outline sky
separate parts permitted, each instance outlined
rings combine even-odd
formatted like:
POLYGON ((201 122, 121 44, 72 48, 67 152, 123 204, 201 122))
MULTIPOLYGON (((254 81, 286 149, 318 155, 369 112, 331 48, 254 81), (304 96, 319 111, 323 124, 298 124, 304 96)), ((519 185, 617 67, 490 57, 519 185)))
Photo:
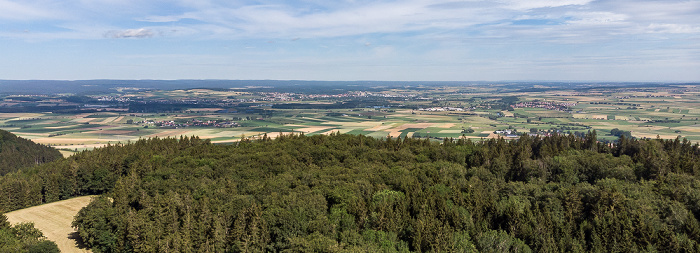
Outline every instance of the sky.
POLYGON ((642 81, 687 82, 700 81, 700 0, 424 0, 63 0, 0 0, 0 79, 46 79, 69 80, 104 79, 174 79, 297 80, 460 81, 537 80, 558 81, 642 81))

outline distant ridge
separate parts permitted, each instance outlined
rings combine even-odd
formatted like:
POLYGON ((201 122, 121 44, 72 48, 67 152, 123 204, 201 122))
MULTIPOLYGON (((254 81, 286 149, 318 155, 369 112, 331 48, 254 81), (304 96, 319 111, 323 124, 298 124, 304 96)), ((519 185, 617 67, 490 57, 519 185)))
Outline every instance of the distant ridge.
POLYGON ((0 80, 0 94, 10 95, 15 94, 25 94, 40 95, 69 93, 85 95, 104 93, 110 91, 115 92, 119 88, 133 88, 159 90, 189 89, 198 88, 221 89, 235 89, 246 88, 253 91, 273 89, 278 92, 314 93, 320 90, 327 93, 331 90, 336 90, 340 93, 350 91, 367 91, 377 87, 401 87, 440 86, 465 86, 498 85, 513 90, 527 89, 542 85, 553 88, 576 89, 615 86, 620 87, 641 86, 639 87, 685 85, 692 84, 696 85, 700 83, 635 82, 589 82, 525 81, 496 81, 490 82, 480 81, 336 81, 290 80, 214 80, 111 80, 101 79, 94 80, 0 80))

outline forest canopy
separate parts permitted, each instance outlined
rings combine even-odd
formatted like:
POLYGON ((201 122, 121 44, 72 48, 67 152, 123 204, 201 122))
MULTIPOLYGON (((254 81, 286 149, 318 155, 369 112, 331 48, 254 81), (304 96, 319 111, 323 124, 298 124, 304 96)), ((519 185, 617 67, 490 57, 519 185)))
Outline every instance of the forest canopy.
POLYGON ((9 132, 0 129, 0 176, 24 167, 28 167, 56 160, 63 157, 62 156, 59 151, 53 148, 44 145, 38 144, 26 139, 17 136, 9 132))
POLYGON ((517 140, 492 139, 473 142, 467 139, 447 139, 441 143, 416 138, 384 139, 350 135, 287 135, 254 141, 245 140, 233 145, 216 145, 196 137, 143 139, 133 143, 115 145, 79 153, 69 158, 8 174, 0 178, 0 212, 83 195, 96 194, 102 195, 78 213, 73 223, 82 239, 96 252, 182 252, 186 251, 241 252, 520 252, 656 251, 700 252, 700 182, 697 178, 700 168, 700 149, 686 140, 640 140, 621 137, 616 145, 598 143, 594 131, 584 137, 557 135, 546 137, 523 136, 517 140))

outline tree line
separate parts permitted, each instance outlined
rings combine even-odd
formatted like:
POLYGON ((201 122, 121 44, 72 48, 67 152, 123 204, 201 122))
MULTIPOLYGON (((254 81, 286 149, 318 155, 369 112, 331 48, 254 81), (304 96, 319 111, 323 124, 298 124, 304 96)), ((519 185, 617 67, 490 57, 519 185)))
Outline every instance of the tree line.
POLYGON ((626 252, 631 251, 700 252, 700 182, 696 177, 700 171, 700 148, 686 140, 640 140, 621 137, 617 144, 598 143, 594 130, 585 136, 557 135, 542 137, 523 136, 517 140, 492 139, 473 142, 467 138, 447 139, 441 143, 417 138, 384 139, 340 134, 306 136, 302 135, 284 135, 275 139, 245 140, 233 145, 216 145, 196 137, 142 139, 133 143, 113 145, 79 153, 66 159, 7 174, 0 179, 0 212, 88 194, 101 195, 79 212, 73 223, 82 239, 95 252, 522 252, 626 252))

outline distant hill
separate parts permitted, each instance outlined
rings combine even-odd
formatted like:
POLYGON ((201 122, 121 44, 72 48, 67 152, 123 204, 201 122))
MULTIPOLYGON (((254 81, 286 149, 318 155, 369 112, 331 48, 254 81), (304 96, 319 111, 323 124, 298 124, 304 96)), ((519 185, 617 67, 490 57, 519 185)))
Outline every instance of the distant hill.
POLYGON ((202 88, 227 90, 233 88, 239 89, 243 88, 251 92, 268 91, 313 94, 338 94, 351 91, 372 91, 376 89, 403 88, 422 89, 426 86, 491 86, 496 85, 508 91, 535 91, 555 89, 594 89, 604 87, 608 89, 616 87, 650 87, 684 85, 684 83, 652 83, 630 82, 586 82, 514 81, 485 82, 481 81, 322 81, 300 80, 77 80, 73 81, 57 80, 0 80, 0 94, 8 95, 15 94, 31 94, 40 95, 64 93, 73 93, 81 95, 106 93, 113 92, 120 88, 128 88, 146 90, 168 90, 202 88))
POLYGON ((27 167, 56 160, 62 157, 59 151, 53 148, 44 145, 38 144, 26 139, 17 136, 9 132, 0 129, 0 175, 4 175, 24 167, 27 167))

